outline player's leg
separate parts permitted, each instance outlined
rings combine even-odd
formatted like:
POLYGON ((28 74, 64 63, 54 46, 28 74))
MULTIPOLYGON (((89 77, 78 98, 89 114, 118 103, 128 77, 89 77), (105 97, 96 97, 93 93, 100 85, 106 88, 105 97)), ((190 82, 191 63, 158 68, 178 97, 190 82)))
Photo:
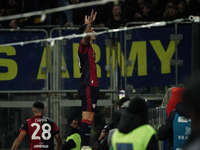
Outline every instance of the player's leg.
POLYGON ((82 113, 81 128, 80 126, 81 130, 81 135, 82 145, 81 143, 82 149, 87 149, 89 148, 89 144, 91 132, 91 128, 93 119, 95 114, 94 112, 89 112, 83 111, 82 113))
POLYGON ((85 146, 89 147, 90 133, 92 123, 94 114, 90 114, 91 110, 89 113, 88 111, 92 108, 88 106, 91 104, 90 97, 88 95, 90 92, 88 88, 84 86, 79 86, 78 89, 78 93, 80 98, 82 102, 82 118, 80 127, 81 139, 81 146, 84 147, 82 146, 87 147, 85 146))
POLYGON ((81 130, 81 134, 82 144, 81 144, 83 148, 87 148, 89 147, 90 133, 92 122, 94 118, 96 107, 96 103, 98 98, 99 92, 98 87, 97 89, 93 87, 88 86, 88 87, 83 88, 79 88, 79 97, 81 98, 82 102, 82 113, 81 130))

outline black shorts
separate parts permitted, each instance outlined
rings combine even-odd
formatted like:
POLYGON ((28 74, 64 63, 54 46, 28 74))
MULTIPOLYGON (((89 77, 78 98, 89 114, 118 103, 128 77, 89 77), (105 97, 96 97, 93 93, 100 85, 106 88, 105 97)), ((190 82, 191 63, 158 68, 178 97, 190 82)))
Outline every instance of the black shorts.
POLYGON ((98 87, 88 86, 87 87, 83 86, 79 86, 78 89, 78 94, 80 98, 82 101, 82 111, 95 112, 97 104, 97 102, 99 94, 99 89, 98 87))

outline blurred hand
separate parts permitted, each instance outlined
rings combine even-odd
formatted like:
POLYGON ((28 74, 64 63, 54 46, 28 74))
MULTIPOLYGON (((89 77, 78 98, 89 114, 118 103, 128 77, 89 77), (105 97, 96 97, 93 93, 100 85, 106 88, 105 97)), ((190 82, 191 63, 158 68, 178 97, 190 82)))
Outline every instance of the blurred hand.
POLYGON ((9 23, 9 26, 15 29, 17 28, 17 24, 15 19, 13 20, 9 23))
POLYGON ((84 20, 85 24, 87 24, 91 23, 92 24, 96 18, 97 12, 94 13, 94 10, 92 8, 91 15, 89 16, 86 15, 85 18, 85 22, 84 20))
POLYGON ((105 130, 102 130, 102 131, 98 140, 100 141, 101 140, 105 137, 105 130))
POLYGON ((134 19, 137 20, 143 17, 142 16, 140 13, 135 13, 134 15, 134 19))
POLYGON ((72 23, 68 22, 64 24, 64 26, 69 27, 72 25, 70 24, 72 23))
POLYGON ((106 26, 102 23, 101 23, 97 26, 102 27, 106 26))

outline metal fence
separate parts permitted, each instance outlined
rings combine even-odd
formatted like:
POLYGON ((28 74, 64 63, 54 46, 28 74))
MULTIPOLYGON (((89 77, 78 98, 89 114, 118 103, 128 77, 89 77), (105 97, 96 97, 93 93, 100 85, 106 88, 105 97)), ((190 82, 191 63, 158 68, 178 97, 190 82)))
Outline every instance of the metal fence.
MULTIPOLYGON (((18 129, 24 120, 32 116, 31 108, 34 101, 39 100, 44 102, 46 110, 44 114, 53 119, 58 125, 61 131, 62 140, 65 140, 67 134, 70 121, 75 117, 81 118, 81 102, 78 97, 76 86, 79 80, 79 77, 74 76, 78 68, 74 69, 75 63, 73 64, 75 56, 73 50, 75 50, 79 39, 57 40, 52 44, 44 41, 40 42, 37 40, 58 37, 63 37, 67 34, 71 34, 75 29, 77 33, 77 28, 55 28, 50 30, 28 29, 10 30, 0 29, 0 54, 0 66, 2 70, 0 73, 0 123, 0 139, 1 137, 0 149, 9 149, 14 140, 18 134, 18 129), (11 71, 14 68, 8 64, 11 62, 18 68, 11 71), (35 43, 25 43, 30 40, 38 41, 35 43), (62 60, 66 60, 64 64, 62 60), (7 43, 7 45, 1 46, 7 43)), ((154 101, 153 107, 149 108, 149 122, 156 130, 163 123, 166 117, 166 107, 159 107, 166 91, 164 90, 155 92, 155 87, 162 87, 167 86, 172 87, 177 85, 181 86, 185 73, 192 74, 194 68, 191 64, 193 60, 194 51, 195 47, 193 41, 196 28, 193 28, 194 25, 190 22, 182 25, 177 23, 167 27, 166 29, 157 28, 133 30, 113 33, 107 32, 108 29, 102 28, 96 28, 97 31, 100 30, 106 31, 105 35, 100 36, 95 45, 99 50, 101 60, 99 60, 99 76, 100 90, 101 94, 98 101, 98 108, 93 129, 94 139, 98 136, 105 123, 109 123, 114 109, 116 109, 116 100, 118 100, 118 93, 119 89, 125 89, 127 94, 132 98, 137 95, 144 97, 148 101, 154 101), (171 52, 171 58, 166 64, 159 53, 160 49, 164 55, 165 50, 171 52), (148 89, 144 91, 144 87, 148 89)), ((28 149, 28 141, 24 139, 20 149, 28 149)), ((159 145, 160 150, 163 148, 162 141, 159 145)))

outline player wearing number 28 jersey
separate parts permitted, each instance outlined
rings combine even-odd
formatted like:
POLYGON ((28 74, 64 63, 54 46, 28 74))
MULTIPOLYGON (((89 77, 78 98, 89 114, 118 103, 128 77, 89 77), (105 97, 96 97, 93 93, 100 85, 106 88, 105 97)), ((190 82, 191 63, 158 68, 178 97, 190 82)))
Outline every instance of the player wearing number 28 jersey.
POLYGON ((52 150, 54 149, 54 135, 59 133, 59 130, 57 126, 54 121, 44 116, 34 116, 33 118, 27 119, 21 127, 19 131, 23 131, 28 133, 29 135, 30 146, 30 150, 36 149, 41 150, 45 149, 52 150))
POLYGON ((12 147, 11 150, 13 150, 17 149, 23 139, 26 134, 27 133, 28 133, 30 145, 30 150, 54 150, 54 137, 56 138, 57 142, 57 146, 56 150, 58 150, 61 148, 62 142, 59 134, 59 130, 55 122, 49 118, 42 115, 44 110, 44 104, 41 102, 34 102, 32 110, 34 114, 34 117, 31 118, 26 120, 19 130, 20 132, 19 136, 18 136, 14 142, 12 147))

